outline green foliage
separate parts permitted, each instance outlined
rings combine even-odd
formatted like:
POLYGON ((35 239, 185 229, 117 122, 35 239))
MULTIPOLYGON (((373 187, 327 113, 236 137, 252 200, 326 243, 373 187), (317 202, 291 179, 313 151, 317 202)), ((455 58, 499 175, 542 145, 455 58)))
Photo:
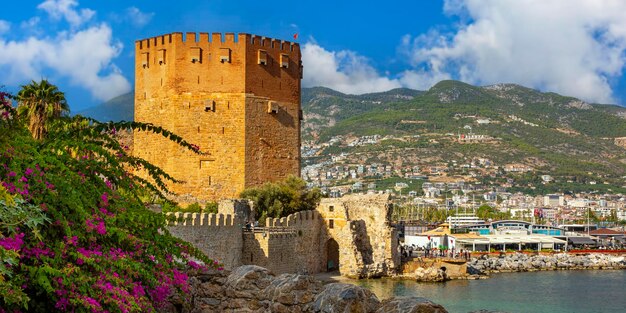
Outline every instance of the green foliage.
POLYGON ((483 204, 477 209, 476 216, 482 219, 487 220, 504 220, 512 218, 509 212, 501 212, 490 206, 486 204, 483 204))
POLYGON ((218 212, 218 203, 213 201, 212 202, 208 202, 205 206, 204 210, 202 211, 205 213, 210 213, 217 214, 218 212))
POLYGON ((321 193, 319 189, 307 190, 306 186, 306 182, 299 178, 290 175, 286 180, 273 183, 267 183, 262 186, 253 188, 249 188, 243 191, 240 196, 253 201, 256 210, 260 217, 261 224, 266 217, 285 217, 290 214, 305 210, 314 210, 317 206, 321 198, 321 193))
POLYGON ((149 211, 141 200, 142 196, 151 190, 157 197, 166 191, 164 183, 172 178, 158 168, 129 154, 114 138, 115 130, 128 128, 159 133, 196 152, 199 149, 171 133, 153 125, 137 123, 102 123, 78 117, 48 121, 48 135, 38 140, 33 139, 24 125, 15 120, 16 113, 4 100, 0 102, 0 162, 0 307, 8 311, 23 310, 34 312, 66 311, 123 312, 142 312, 158 310, 165 299, 172 294, 183 294, 188 290, 187 277, 181 270, 185 266, 198 267, 192 257, 213 265, 212 261, 188 244, 169 235, 166 216, 149 211), (140 168, 152 176, 151 182, 136 176, 132 173, 140 168))
POLYGON ((202 208, 200 204, 196 202, 187 206, 182 212, 195 213, 200 213, 202 212, 202 208))

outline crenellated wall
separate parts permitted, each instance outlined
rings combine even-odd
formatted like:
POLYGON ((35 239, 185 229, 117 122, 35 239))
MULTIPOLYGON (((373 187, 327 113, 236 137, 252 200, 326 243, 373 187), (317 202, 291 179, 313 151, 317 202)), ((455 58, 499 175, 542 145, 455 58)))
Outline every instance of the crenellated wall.
POLYGON ((289 174, 299 176, 300 162, 300 81, 302 73, 300 48, 298 44, 248 34, 218 33, 182 33, 178 32, 136 41, 135 68, 135 120, 162 126, 198 146, 207 155, 197 155, 159 136, 139 131, 134 132, 134 154, 159 166, 182 183, 167 186, 176 194, 192 196, 201 200, 218 200, 237 197, 244 188, 286 178, 289 174))
MULTIPOLYGON (((223 260, 226 268, 231 269, 239 265, 253 264, 265 267, 276 273, 318 273, 338 269, 343 276, 361 278, 387 276, 393 274, 399 264, 399 254, 397 250, 397 235, 393 227, 389 226, 389 218, 392 210, 388 195, 359 195, 333 199, 323 199, 316 211, 301 211, 283 218, 267 218, 264 227, 244 229, 243 215, 203 214, 177 214, 183 221, 169 225, 171 233, 193 244, 212 258, 223 260)), ((220 205, 220 212, 248 212, 243 206, 246 201, 222 201, 220 205)))
POLYGON ((318 273, 326 270, 322 265, 324 261, 320 256, 320 242, 324 229, 323 221, 317 211, 301 211, 282 218, 267 218, 265 227, 260 232, 246 233, 244 239, 244 253, 251 253, 250 259, 246 259, 246 254, 242 264, 254 264, 266 267, 277 273, 318 273))
POLYGON ((210 258, 223 263, 225 268, 230 269, 237 267, 241 265, 241 256, 243 243, 241 222, 232 215, 199 213, 170 213, 167 215, 174 215, 178 221, 172 222, 168 225, 168 229, 172 235, 190 243, 203 252, 210 258))

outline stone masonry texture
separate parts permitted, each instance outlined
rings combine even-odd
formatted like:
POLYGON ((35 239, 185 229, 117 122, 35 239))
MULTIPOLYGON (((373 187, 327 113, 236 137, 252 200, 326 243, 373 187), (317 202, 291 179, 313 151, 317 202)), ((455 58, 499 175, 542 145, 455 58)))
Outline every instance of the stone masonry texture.
POLYGON ((300 273, 313 274, 329 270, 329 260, 338 254, 338 259, 332 260, 342 276, 357 278, 368 278, 395 275, 400 263, 397 245, 398 237, 396 231, 389 223, 392 208, 388 195, 352 195, 339 198, 323 199, 316 210, 298 212, 283 218, 268 218, 264 226, 246 231, 244 227, 248 210, 244 207, 245 201, 224 200, 220 202, 218 214, 180 213, 170 213, 178 217, 178 221, 170 224, 168 228, 171 234, 191 243, 211 258, 217 260, 230 270, 242 265, 256 265, 264 267, 275 273, 300 273))
POLYGON ((184 182, 171 184, 167 187, 174 193, 203 200, 218 200, 238 197, 245 188, 283 179, 290 175, 298 176, 300 169, 300 125, 301 115, 300 100, 302 69, 299 44, 247 34, 219 33, 173 33, 135 41, 135 121, 151 123, 172 131, 189 142, 198 145, 204 154, 196 154, 158 135, 139 131, 134 132, 134 155, 143 158, 160 167, 176 179, 184 182))

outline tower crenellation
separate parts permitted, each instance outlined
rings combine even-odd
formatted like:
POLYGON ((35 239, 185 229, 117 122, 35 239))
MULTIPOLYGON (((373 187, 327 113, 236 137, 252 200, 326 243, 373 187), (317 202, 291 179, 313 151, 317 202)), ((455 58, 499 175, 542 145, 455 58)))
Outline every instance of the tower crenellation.
POLYGON ((300 96, 302 71, 300 46, 296 43, 243 33, 215 33, 176 32, 136 41, 135 88, 135 120, 160 125, 180 135, 188 141, 198 145, 206 155, 199 156, 153 135, 135 132, 135 154, 163 168, 175 178, 186 183, 170 186, 172 191, 204 200, 216 200, 238 197, 243 188, 285 178, 290 175, 299 176, 300 146, 300 96))

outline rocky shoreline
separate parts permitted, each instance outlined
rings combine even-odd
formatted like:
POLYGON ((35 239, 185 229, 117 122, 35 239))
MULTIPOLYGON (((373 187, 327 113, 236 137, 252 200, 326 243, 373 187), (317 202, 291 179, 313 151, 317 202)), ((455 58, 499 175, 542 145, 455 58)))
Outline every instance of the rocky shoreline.
MULTIPOLYGON (((212 270, 206 272, 190 273, 190 283, 191 289, 187 298, 173 298, 159 311, 171 313, 220 312, 350 312, 385 313, 405 312, 438 313, 447 313, 445 308, 427 299, 419 297, 396 297, 380 301, 373 292, 365 288, 351 284, 334 282, 325 284, 309 275, 289 274, 274 275, 267 269, 253 265, 247 265, 236 268, 233 272, 212 270)), ((468 279, 485 278, 489 273, 559 270, 575 270, 626 269, 626 256, 617 256, 605 254, 576 254, 530 255, 518 253, 514 254, 495 256, 484 255, 467 262, 467 275, 463 278, 459 277, 455 279, 468 279)), ((440 269, 432 268, 432 273, 425 275, 439 278, 430 281, 444 281, 447 277, 440 269)), ((420 272, 426 271, 420 268, 420 272)))
POLYGON ((470 275, 486 275, 490 273, 543 271, 554 270, 591 270, 614 269, 626 269, 626 257, 606 254, 599 254, 595 253, 587 254, 572 254, 564 253, 549 255, 532 255, 517 253, 497 256, 484 255, 477 258, 474 258, 467 263, 467 273, 470 275))
POLYGON ((211 270, 207 272, 192 274, 189 281, 191 287, 188 298, 172 298, 159 312, 176 313, 219 312, 275 312, 280 313, 319 312, 324 313, 341 312, 388 313, 412 312, 417 313, 448 313, 441 305, 434 303, 427 299, 418 297, 396 297, 380 301, 373 292, 363 287, 344 283, 333 283, 325 284, 309 275, 289 274, 283 274, 276 276, 267 269, 253 265, 247 265, 236 268, 232 272, 211 270))

